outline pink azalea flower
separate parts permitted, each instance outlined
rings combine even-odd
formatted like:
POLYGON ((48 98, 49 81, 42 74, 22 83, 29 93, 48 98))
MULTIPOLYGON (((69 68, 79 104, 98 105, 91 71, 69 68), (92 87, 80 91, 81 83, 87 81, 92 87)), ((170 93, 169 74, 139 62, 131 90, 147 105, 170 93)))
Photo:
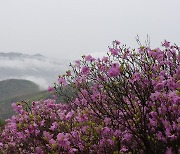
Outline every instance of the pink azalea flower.
POLYGON ((110 51, 113 56, 118 55, 119 51, 118 49, 111 48, 109 49, 110 51))
POLYGON ((57 140, 60 141, 64 139, 64 134, 63 133, 59 133, 57 136, 57 140))
POLYGON ((90 71, 88 67, 83 67, 81 70, 81 72, 85 75, 89 74, 90 71))
POLYGON ((74 102, 74 104, 78 105, 79 107, 80 103, 80 102, 78 98, 76 98, 74 102))
POLYGON ((74 111, 70 111, 66 116, 65 118, 68 120, 70 120, 73 115, 74 115, 74 111))
POLYGON ((73 154, 77 152, 79 150, 75 148, 71 148, 68 153, 69 154, 73 154))
POLYGON ((167 48, 170 47, 170 42, 169 42, 165 40, 165 41, 161 44, 167 48))
POLYGON ((82 105, 87 105, 87 100, 83 98, 81 101, 82 103, 82 105))
POLYGON ((108 70, 108 74, 110 77, 114 77, 118 76, 120 72, 119 63, 113 63, 111 68, 108 70))
POLYGON ((85 60, 88 61, 95 61, 95 58, 94 58, 90 55, 86 56, 85 55, 85 60))
POLYGON ((106 125, 109 125, 111 123, 111 119, 109 118, 105 118, 104 121, 106 125))
POLYGON ((110 139, 108 139, 107 142, 112 146, 114 143, 114 141, 110 139))
POLYGON ((129 150, 124 146, 123 146, 120 151, 125 153, 126 152, 129 150))
POLYGON ((104 56, 102 59, 106 64, 109 60, 109 58, 104 56))
POLYGON ((119 137, 121 133, 121 131, 120 130, 116 130, 114 133, 115 138, 116 137, 119 137))
POLYGON ((81 60, 76 60, 75 62, 75 66, 77 66, 79 68, 81 64, 80 61, 81 60))
POLYGON ((50 132, 44 131, 43 131, 43 136, 47 138, 48 140, 52 139, 53 135, 53 134, 48 133, 50 132))
POLYGON ((50 92, 54 92, 54 88, 50 86, 48 88, 49 93, 50 92))
POLYGON ((166 153, 164 154, 173 154, 172 149, 171 148, 167 148, 166 153))
POLYGON ((50 128, 50 130, 54 130, 58 127, 58 123, 57 122, 53 122, 50 128))
POLYGON ((36 154, 44 154, 43 150, 39 147, 36 147, 36 154))
POLYGON ((59 84, 62 84, 64 86, 68 85, 67 84, 65 79, 61 77, 61 78, 58 79, 59 84))
POLYGON ((52 140, 49 140, 49 143, 53 145, 54 144, 56 144, 56 141, 54 139, 50 139, 52 140))

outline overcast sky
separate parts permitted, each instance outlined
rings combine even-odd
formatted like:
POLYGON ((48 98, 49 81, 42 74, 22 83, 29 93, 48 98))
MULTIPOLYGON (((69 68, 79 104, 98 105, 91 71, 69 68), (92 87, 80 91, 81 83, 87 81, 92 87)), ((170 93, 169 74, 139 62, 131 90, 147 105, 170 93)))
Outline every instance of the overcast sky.
POLYGON ((34 54, 39 53, 49 57, 64 59, 79 59, 81 55, 92 53, 96 55, 105 54, 108 50, 107 46, 111 45, 112 41, 116 39, 132 47, 136 47, 135 37, 138 33, 143 43, 148 33, 151 39, 151 45, 154 47, 159 46, 164 39, 171 41, 180 45, 180 0, 0 0, 0 52, 20 52, 28 54, 34 54))

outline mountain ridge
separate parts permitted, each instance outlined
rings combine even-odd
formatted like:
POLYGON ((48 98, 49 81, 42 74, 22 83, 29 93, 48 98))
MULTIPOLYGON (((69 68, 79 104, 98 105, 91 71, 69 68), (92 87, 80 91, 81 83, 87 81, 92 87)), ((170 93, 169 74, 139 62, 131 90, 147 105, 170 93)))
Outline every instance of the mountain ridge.
POLYGON ((39 86, 31 81, 27 80, 17 79, 8 79, 6 80, 0 81, 0 99, 1 101, 12 97, 20 96, 25 94, 29 94, 31 93, 40 91, 40 90, 39 86))
POLYGON ((34 55, 25 54, 17 52, 0 52, 0 57, 4 57, 13 58, 13 59, 18 57, 18 58, 22 57, 20 58, 46 58, 46 57, 40 54, 32 54, 34 55))

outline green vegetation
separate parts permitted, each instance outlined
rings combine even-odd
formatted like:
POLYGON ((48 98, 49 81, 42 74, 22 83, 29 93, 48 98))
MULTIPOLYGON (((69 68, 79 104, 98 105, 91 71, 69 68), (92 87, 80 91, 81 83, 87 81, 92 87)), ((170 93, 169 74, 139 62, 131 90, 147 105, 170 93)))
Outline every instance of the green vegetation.
POLYGON ((45 99, 50 98, 51 98, 51 94, 47 91, 41 91, 27 95, 19 96, 20 97, 15 97, 5 100, 1 101, 0 104, 0 116, 2 119, 6 119, 11 117, 14 113, 15 114, 13 110, 12 109, 11 104, 14 102, 18 102, 23 100, 30 101, 36 101, 45 99))
POLYGON ((39 86, 32 82, 27 80, 11 79, 8 80, 0 81, 0 101, 9 99, 15 97, 21 96, 33 93, 40 91, 39 86))
MULTIPOLYGON (((51 98, 51 94, 47 91, 40 91, 39 86, 32 82, 27 80, 23 80, 11 79, 12 80, 8 80, 0 81, 0 118, 5 119, 9 118, 14 114, 15 114, 13 110, 12 109, 11 104, 14 102, 23 101, 21 100, 37 101, 43 99, 51 98)), ((1 125, 1 121, 0 123, 1 125)))
POLYGON ((0 118, 0 128, 4 126, 5 125, 5 121, 4 120, 0 118))

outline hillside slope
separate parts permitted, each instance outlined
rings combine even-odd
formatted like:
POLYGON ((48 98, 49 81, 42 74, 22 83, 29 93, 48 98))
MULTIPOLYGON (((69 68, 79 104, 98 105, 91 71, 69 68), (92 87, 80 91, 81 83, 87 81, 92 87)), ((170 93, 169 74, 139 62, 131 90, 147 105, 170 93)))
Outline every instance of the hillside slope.
POLYGON ((14 113, 11 106, 12 103, 15 102, 23 100, 27 100, 34 101, 42 99, 50 98, 50 94, 46 91, 40 91, 39 86, 32 82, 27 80, 13 79, 8 79, 10 80, 6 80, 0 81, 0 118, 7 119, 5 118, 10 118, 14 113))
POLYGON ((0 101, 9 99, 15 97, 21 96, 33 93, 40 91, 39 86, 32 82, 27 80, 13 79, 8 79, 10 80, 6 80, 0 81, 0 101))
POLYGON ((43 100, 45 99, 52 98, 52 94, 51 94, 47 91, 41 91, 34 93, 30 94, 17 97, 14 97, 6 100, 0 101, 0 116, 2 119, 6 119, 11 117, 11 116, 15 114, 12 108, 11 104, 14 102, 19 102, 23 100, 32 102, 33 101, 43 100))

